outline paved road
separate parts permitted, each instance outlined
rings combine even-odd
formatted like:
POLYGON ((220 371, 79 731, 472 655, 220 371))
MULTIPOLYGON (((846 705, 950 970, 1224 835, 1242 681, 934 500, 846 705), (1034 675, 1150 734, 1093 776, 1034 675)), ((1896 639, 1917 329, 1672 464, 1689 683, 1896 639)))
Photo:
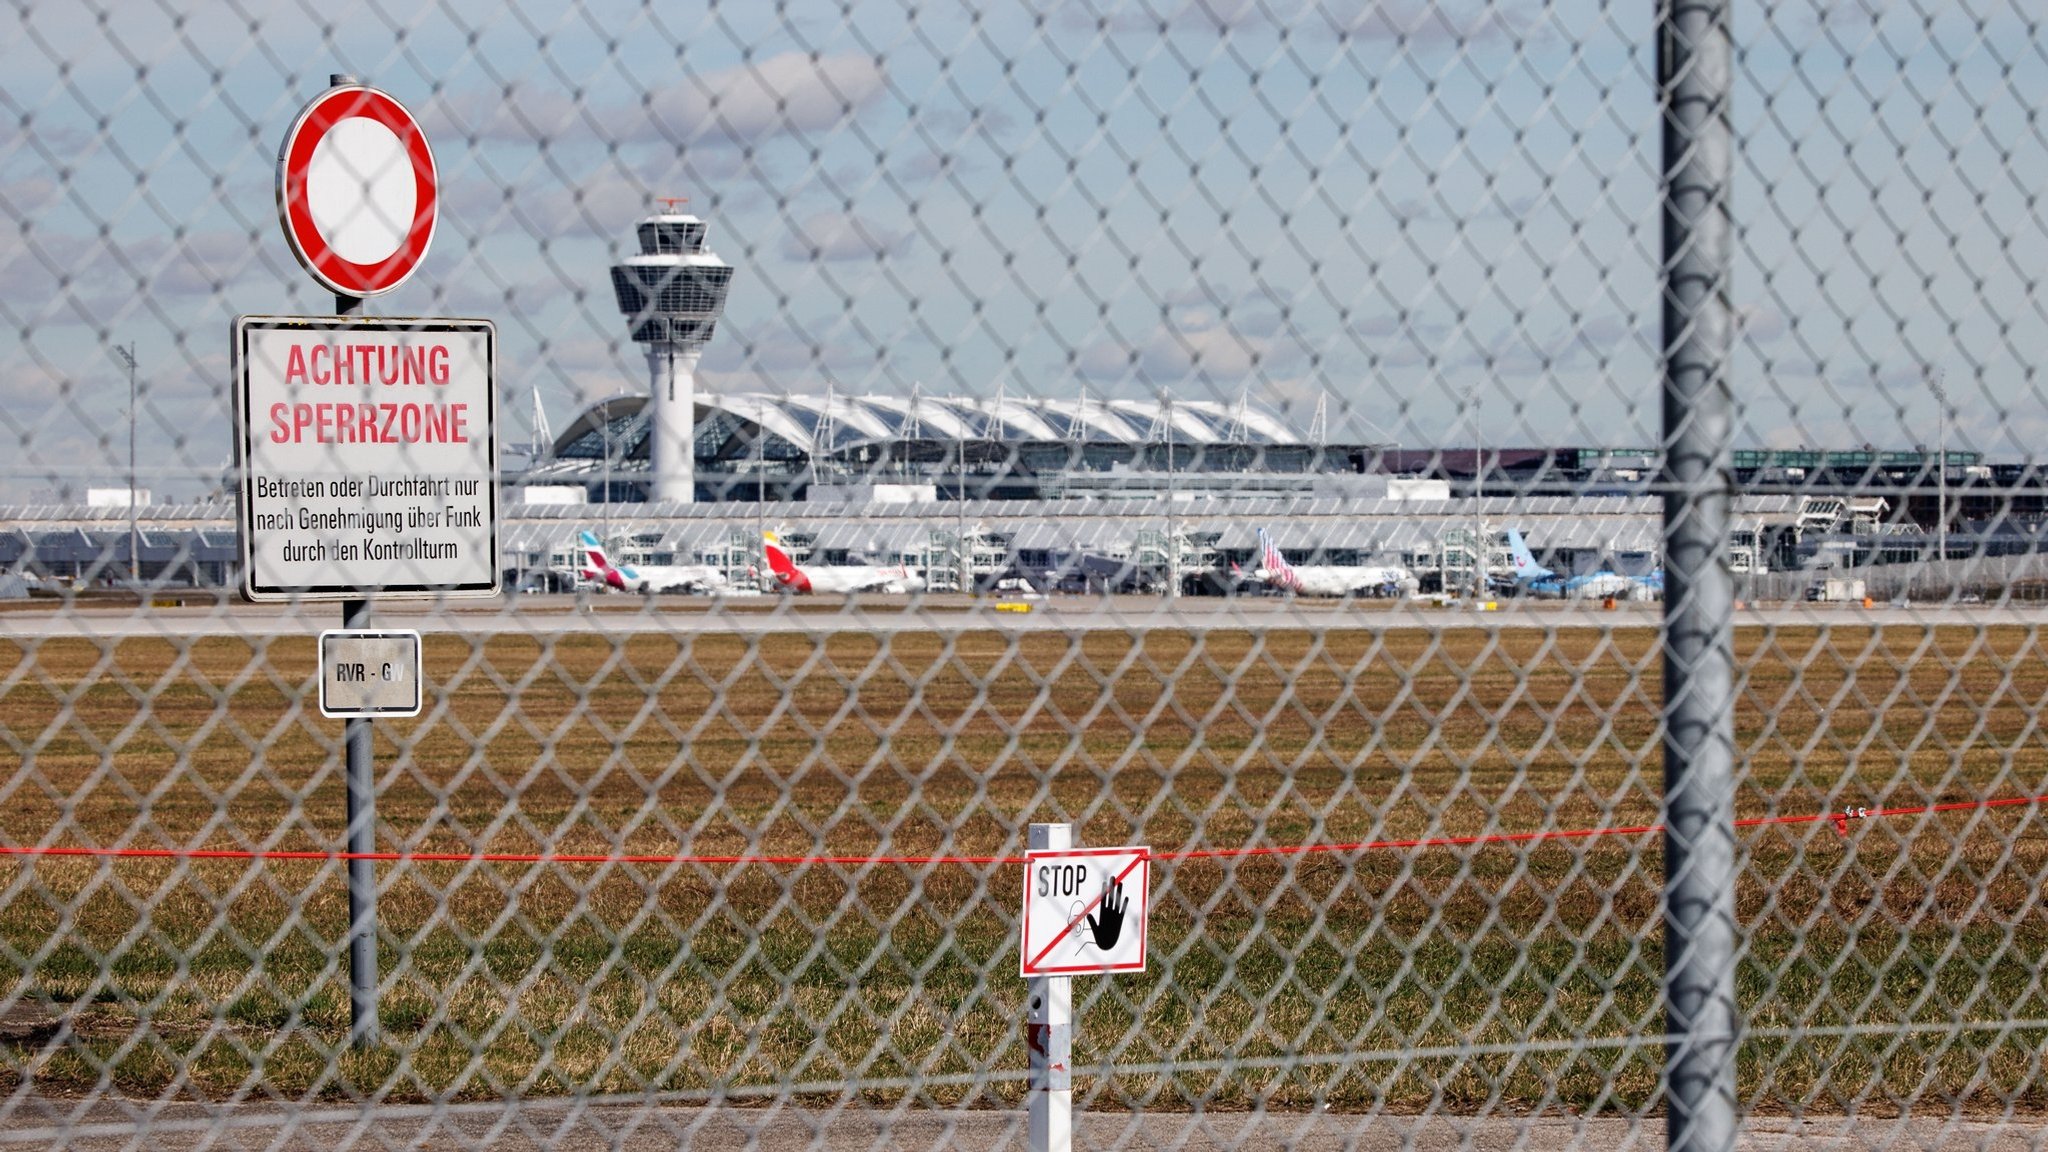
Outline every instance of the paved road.
MULTIPOLYGON (((772 600, 765 598, 725 602, 678 598, 642 602, 615 597, 529 597, 481 606, 392 603, 374 612, 376 625, 476 635, 597 633, 756 634, 795 632, 1051 632, 1276 629, 1570 630, 1655 628, 1662 621, 1658 604, 1624 604, 1608 610, 1591 603, 1502 602, 1495 612, 1453 607, 1186 598, 1169 605, 1154 597, 1062 598, 1023 602, 1029 611, 1000 611, 992 603, 959 597, 772 600)), ((0 636, 168 637, 309 635, 340 626, 338 605, 277 606, 226 601, 175 607, 19 606, 0 613, 0 636)), ((2048 605, 1859 606, 1793 604, 1741 609, 1737 626, 1802 627, 1815 625, 1921 627, 1930 626, 2048 626, 2048 605)))
MULTIPOLYGON (((528 1102, 511 1109, 494 1104, 360 1109, 335 1107, 85 1104, 31 1099, 14 1102, 0 1118, 0 1147, 61 1147, 85 1152, 259 1149, 346 1152, 351 1149, 536 1150, 651 1152, 681 1148, 838 1152, 855 1149, 1026 1149, 1023 1112, 910 1110, 898 1115, 854 1106, 842 1112, 820 1109, 598 1105, 528 1102)), ((1097 1114, 1077 1116, 1076 1149, 1268 1149, 1427 1152, 1650 1152, 1665 1148, 1664 1124, 1657 1118, 1425 1118, 1320 1114, 1097 1114)), ((1830 1118, 1754 1119, 1746 1125, 1738 1147, 1750 1152, 1971 1149, 1983 1152, 2040 1152, 2048 1143, 2034 1119, 1984 1120, 1830 1118)))

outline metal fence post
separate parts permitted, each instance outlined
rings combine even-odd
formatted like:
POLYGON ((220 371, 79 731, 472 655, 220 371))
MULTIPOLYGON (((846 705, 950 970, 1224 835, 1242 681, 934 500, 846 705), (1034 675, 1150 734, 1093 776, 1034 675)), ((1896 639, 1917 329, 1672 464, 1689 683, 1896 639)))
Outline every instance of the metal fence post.
POLYGON ((1667 1017, 1666 1089, 1669 1148, 1696 1152, 1733 1149, 1737 1130, 1735 1066, 1737 1019, 1734 1000, 1736 844, 1733 821, 1733 579, 1728 567, 1732 402, 1729 385, 1731 208, 1731 26, 1728 0, 1662 0, 1659 7, 1658 63, 1663 149, 1664 526, 1667 597, 1665 608, 1665 986, 1667 1017))
MULTIPOLYGON (((375 790, 372 747, 372 721, 364 716, 344 720, 347 844, 348 929, 351 1015, 350 1045, 358 1048, 378 1041, 376 891, 374 863, 367 855, 375 851, 375 790)), ((343 626, 352 630, 369 627, 369 601, 363 600, 344 601, 343 626)))
MULTIPOLYGON (((1071 1053, 1073 1029, 1071 975, 1031 976, 1027 992, 1028 1127, 1029 1147, 1033 1152, 1069 1152, 1072 1147, 1072 1066, 1071 1053)), ((1028 845, 1033 850, 1070 848, 1074 845, 1071 824, 1031 824, 1028 845)))

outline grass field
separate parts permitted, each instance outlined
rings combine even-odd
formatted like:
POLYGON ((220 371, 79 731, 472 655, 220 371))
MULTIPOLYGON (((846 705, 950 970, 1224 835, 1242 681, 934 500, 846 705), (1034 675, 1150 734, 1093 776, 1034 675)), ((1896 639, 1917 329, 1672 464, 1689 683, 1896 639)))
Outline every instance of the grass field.
MULTIPOLYGON (((1071 818, 1085 844, 1146 843, 1158 851, 1651 824, 1661 791, 1655 632, 1296 632, 1057 636, 594 636, 428 641, 429 708, 417 721, 379 722, 379 846, 417 851, 672 854, 1000 854, 1017 850, 1028 822, 1071 818)), ((144 860, 1 862, 0 972, 9 996, 69 1005, 69 1033, 0 1042, 0 1065, 48 1090, 229 1093, 255 1085, 289 1099, 379 1091, 392 1098, 642 1090, 743 1094, 867 1082, 865 1094, 1014 1102, 1024 1061, 1015 929, 1018 868, 971 865, 766 866, 419 863, 381 866, 385 1047, 336 1057, 347 1028, 344 886, 335 863, 144 860)), ((1145 1104, 1420 1109, 1641 1108, 1655 1099, 1661 1026, 1657 837, 1614 836, 1564 842, 1169 863, 1156 867, 1150 972, 1080 982, 1082 1084, 1145 1104), (1516 1044, 1576 1040, 1578 1051, 1511 1051, 1516 1044), (1405 1048, 1497 1049, 1406 1059, 1405 1048)), ((1899 1025, 2048 1020, 2048 930, 2037 897, 2048 849, 2030 808, 1860 822, 1845 839, 1823 822, 1752 829, 1738 905, 1745 929, 1743 1091, 1760 1110, 1872 1111, 1929 1096, 1983 1109, 2048 1107, 2039 1030, 1901 1031, 1899 1025), (1791 1027, 1867 1030, 1785 1040, 1791 1027)), ((343 839, 339 725, 313 710, 311 640, 0 640, 0 839, 7 843, 335 850, 343 839)), ((1741 632, 1740 816, 2048 793, 2048 661, 2034 632, 1886 628, 1741 632)))

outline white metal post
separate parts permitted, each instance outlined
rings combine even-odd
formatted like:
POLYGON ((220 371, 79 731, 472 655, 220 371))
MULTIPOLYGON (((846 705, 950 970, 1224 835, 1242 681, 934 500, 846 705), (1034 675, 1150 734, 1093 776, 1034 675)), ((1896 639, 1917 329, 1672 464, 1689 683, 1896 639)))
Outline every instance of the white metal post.
MULTIPOLYGON (((1073 1019, 1070 975, 1033 976, 1028 981, 1026 1030, 1029 1065, 1028 1096, 1028 1133, 1031 1152, 1072 1152, 1072 1051, 1073 1019)), ((1067 824, 1035 824, 1030 825, 1028 845, 1035 850, 1072 848, 1072 827, 1067 824)))

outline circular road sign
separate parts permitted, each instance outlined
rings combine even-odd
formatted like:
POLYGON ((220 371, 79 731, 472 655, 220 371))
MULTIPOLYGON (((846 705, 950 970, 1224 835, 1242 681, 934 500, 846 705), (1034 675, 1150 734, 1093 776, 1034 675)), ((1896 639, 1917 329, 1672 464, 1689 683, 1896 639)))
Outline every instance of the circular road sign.
POLYGON ((367 296, 390 291, 406 281, 426 255, 437 224, 438 177, 433 155, 418 122, 404 106, 383 91, 360 85, 344 85, 323 92, 299 112, 279 152, 276 192, 281 224, 295 256, 314 278, 338 295, 367 296))

